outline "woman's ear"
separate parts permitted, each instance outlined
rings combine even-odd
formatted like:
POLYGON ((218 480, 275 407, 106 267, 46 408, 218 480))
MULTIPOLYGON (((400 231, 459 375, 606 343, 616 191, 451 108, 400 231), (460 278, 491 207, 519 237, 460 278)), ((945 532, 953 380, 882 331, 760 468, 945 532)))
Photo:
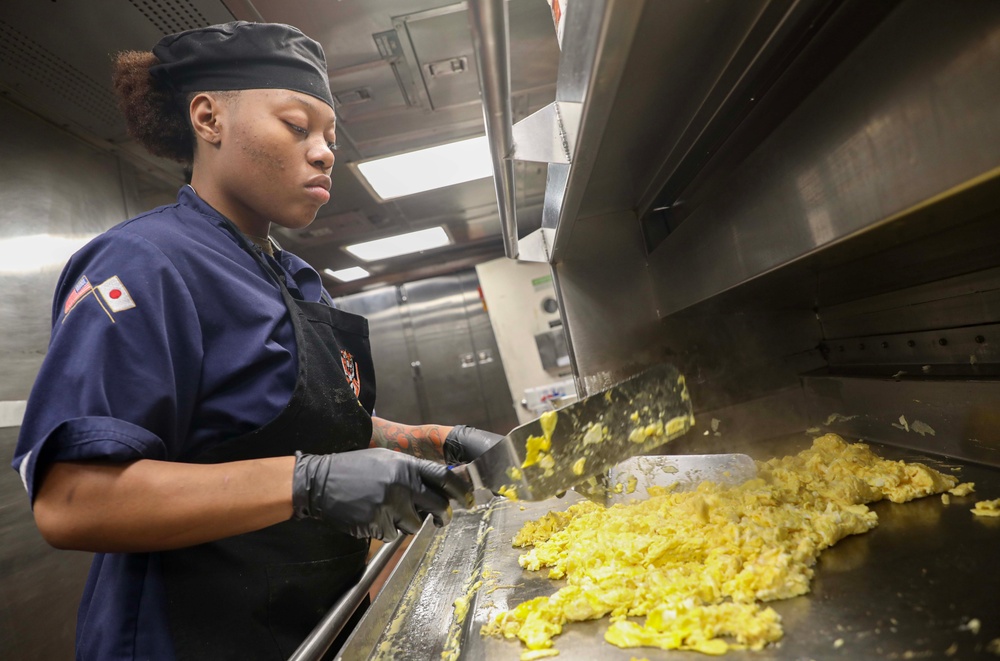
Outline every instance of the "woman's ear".
POLYGON ((208 93, 198 93, 191 100, 189 106, 189 115, 193 130, 197 138, 210 144, 217 145, 221 142, 221 120, 223 113, 223 105, 220 100, 208 93))

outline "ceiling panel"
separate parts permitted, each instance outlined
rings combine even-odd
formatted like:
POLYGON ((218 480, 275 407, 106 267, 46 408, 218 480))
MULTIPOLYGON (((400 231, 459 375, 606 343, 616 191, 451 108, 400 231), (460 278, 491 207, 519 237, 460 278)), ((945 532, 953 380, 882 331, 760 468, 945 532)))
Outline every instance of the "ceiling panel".
POLYGON ((352 125, 355 120, 369 116, 406 111, 407 105, 393 69, 389 62, 384 60, 378 60, 366 64, 329 71, 330 83, 337 106, 338 119, 343 126, 352 125))
POLYGON ((106 141, 121 142, 126 140, 123 123, 118 112, 111 88, 112 54, 124 50, 148 50, 167 30, 184 29, 233 19, 220 2, 189 0, 119 0, 115 2, 39 2, 35 0, 3 0, 0 4, 0 82, 16 100, 54 122, 106 141))

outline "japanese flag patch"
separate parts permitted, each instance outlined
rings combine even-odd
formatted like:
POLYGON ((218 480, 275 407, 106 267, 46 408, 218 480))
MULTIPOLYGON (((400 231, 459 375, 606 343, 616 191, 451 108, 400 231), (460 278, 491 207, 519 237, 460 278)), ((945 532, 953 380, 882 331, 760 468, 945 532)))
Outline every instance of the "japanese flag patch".
POLYGON ((137 307, 133 299, 118 276, 113 276, 96 287, 104 302, 111 311, 117 313, 137 307))

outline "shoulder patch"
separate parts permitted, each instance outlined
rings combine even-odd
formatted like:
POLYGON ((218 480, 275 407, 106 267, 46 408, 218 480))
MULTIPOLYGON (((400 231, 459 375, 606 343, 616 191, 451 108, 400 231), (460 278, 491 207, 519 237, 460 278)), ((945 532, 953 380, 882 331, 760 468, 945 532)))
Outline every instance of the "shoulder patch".
POLYGON ((73 289, 67 297, 64 303, 63 314, 68 314, 83 298, 92 293, 93 289, 89 280, 84 274, 74 286, 73 289))
POLYGON ((117 313, 136 307, 136 303, 131 296, 118 276, 113 276, 97 286, 97 290, 100 294, 107 306, 112 312, 117 313))

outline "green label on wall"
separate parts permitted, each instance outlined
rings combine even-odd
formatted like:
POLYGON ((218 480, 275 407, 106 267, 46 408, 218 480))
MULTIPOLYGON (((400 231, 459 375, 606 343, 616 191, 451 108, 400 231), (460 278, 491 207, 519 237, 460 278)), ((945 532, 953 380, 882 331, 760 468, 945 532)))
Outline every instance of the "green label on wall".
POLYGON ((531 283, 533 287, 537 290, 544 288, 548 285, 552 282, 552 275, 547 275, 532 279, 531 283))

